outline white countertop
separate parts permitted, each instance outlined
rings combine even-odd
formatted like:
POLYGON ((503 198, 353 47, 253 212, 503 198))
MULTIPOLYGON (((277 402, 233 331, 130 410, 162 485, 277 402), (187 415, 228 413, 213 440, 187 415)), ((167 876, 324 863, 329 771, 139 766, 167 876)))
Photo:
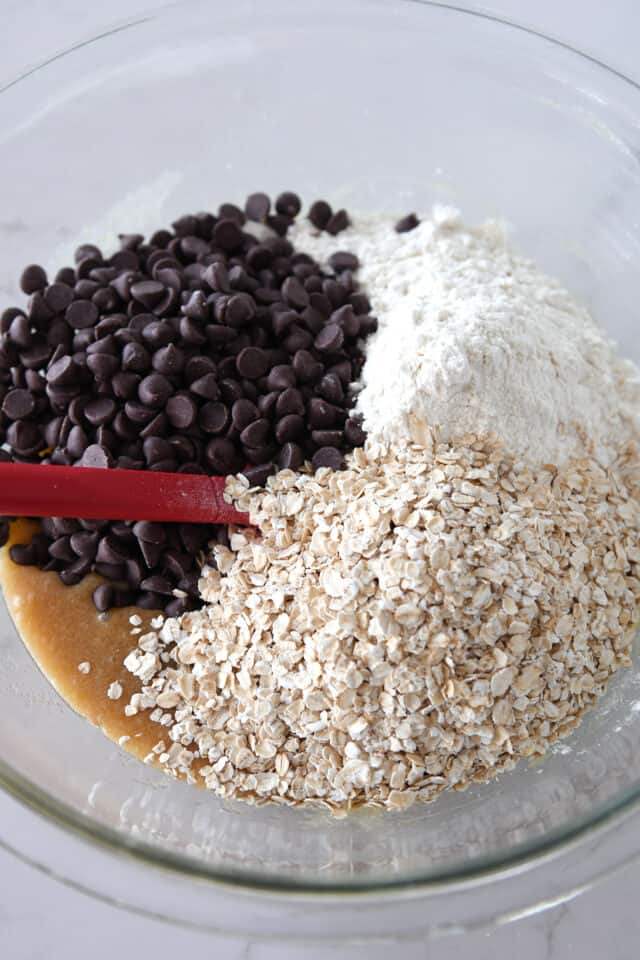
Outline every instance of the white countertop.
MULTIPOLYGON (((9 960, 34 960, 63 957, 73 960, 106 960, 125 948, 125 956, 141 955, 162 960, 188 951, 225 960, 283 960, 304 955, 306 960, 334 957, 378 959, 393 951, 399 960, 434 957, 440 960, 482 960, 516 956, 521 960, 556 960, 579 957, 583 960, 627 960, 636 952, 640 929, 637 891, 640 887, 640 864, 631 866, 590 891, 552 908, 520 918, 488 932, 481 930, 426 943, 422 941, 397 946, 353 943, 320 947, 287 946, 251 939, 230 939, 176 927, 127 912, 95 900, 47 876, 0 850, 0 956, 9 960)), ((640 80, 637 45, 640 23, 640 4, 635 0, 495 0, 468 5, 521 22, 562 39, 640 80)), ((71 0, 0 0, 1 46, 0 81, 119 20, 133 17, 155 5, 152 0, 111 0, 109 7, 71 0)), ((35 815, 11 806, 16 830, 28 831, 35 815)), ((624 831, 640 831, 640 814, 616 829, 618 842, 624 831)), ((595 860, 615 837, 605 835, 592 847, 595 860)), ((551 862, 544 868, 552 872, 558 865, 551 862)), ((0 817, 6 801, 0 797, 0 817)))

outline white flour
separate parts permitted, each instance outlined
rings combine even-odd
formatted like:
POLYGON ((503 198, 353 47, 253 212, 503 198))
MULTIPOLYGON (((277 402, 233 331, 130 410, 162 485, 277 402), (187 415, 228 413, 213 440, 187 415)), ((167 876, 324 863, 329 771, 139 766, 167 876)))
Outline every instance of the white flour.
POLYGON ((588 451, 608 463, 623 444, 640 434, 640 383, 637 369, 619 357, 585 310, 555 281, 542 274, 535 264, 510 250, 500 227, 492 222, 475 229, 464 226, 455 210, 439 208, 415 230, 399 236, 390 217, 362 217, 336 238, 316 232, 303 220, 289 234, 294 245, 323 261, 337 248, 355 252, 362 262, 358 277, 369 295, 380 324, 378 333, 369 341, 358 406, 370 434, 398 444, 408 437, 410 414, 439 426, 446 439, 468 432, 496 433, 510 452, 536 462, 560 463, 588 451))

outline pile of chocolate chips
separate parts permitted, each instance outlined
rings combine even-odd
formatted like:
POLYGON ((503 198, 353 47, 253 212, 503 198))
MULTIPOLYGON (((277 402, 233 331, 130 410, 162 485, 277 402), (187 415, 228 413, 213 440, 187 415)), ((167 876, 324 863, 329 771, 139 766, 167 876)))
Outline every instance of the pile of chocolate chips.
MULTIPOLYGON (((279 195, 272 213, 270 198, 260 192, 249 197, 243 210, 226 202, 216 213, 188 214, 146 240, 139 234, 121 235, 119 252, 107 257, 89 243, 76 250, 74 267, 64 267, 51 283, 41 266, 28 266, 20 282, 28 305, 6 309, 0 319, 0 457, 17 461, 154 471, 222 474, 243 471, 254 484, 262 484, 275 468, 341 467, 344 452, 365 442, 361 425, 349 414, 354 402, 348 386, 358 378, 363 362, 362 341, 377 328, 367 296, 356 288, 357 257, 345 251, 333 254, 328 273, 286 239, 287 230, 300 211, 300 200, 293 192, 279 195), (271 227, 260 241, 246 227, 249 219, 271 227)), ((93 570, 107 579, 93 594, 98 610, 132 604, 177 615, 198 605, 198 561, 211 540, 224 540, 227 528, 198 525, 53 519, 44 521, 30 543, 11 547, 13 561, 57 571, 65 584, 75 584, 93 570)), ((317 200, 308 213, 315 226, 335 234, 350 224, 347 214, 317 200)), ((6 541, 6 521, 0 531, 6 541)))

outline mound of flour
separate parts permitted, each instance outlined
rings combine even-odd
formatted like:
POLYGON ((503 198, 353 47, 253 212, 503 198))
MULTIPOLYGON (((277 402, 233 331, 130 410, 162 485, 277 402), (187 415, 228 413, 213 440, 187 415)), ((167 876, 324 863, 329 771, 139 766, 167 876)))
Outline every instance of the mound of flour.
POLYGON ((353 226, 336 237, 319 233, 302 220, 289 233, 293 244, 323 262, 337 248, 354 252, 360 257, 359 279, 368 293, 379 320, 379 331, 369 340, 358 403, 368 434, 394 444, 407 439, 412 415, 438 426, 447 440, 468 432, 499 435, 509 452, 535 462, 559 463, 588 452, 603 462, 610 462, 623 445, 640 434, 640 380, 636 368, 621 359, 586 311, 560 284, 544 275, 534 263, 511 250, 499 225, 491 222, 477 228, 466 227, 452 208, 436 208, 432 217, 407 234, 396 234, 389 216, 357 217, 353 226))

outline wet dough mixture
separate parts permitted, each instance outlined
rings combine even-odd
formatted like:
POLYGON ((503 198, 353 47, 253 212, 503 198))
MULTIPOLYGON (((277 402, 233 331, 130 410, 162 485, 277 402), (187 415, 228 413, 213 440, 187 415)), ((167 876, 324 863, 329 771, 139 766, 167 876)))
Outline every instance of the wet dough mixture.
POLYGON ((143 631, 157 611, 150 612, 131 607, 111 610, 101 621, 92 602, 92 592, 103 579, 92 573, 79 584, 71 587, 63 585, 55 572, 43 572, 35 567, 17 565, 9 559, 10 544, 28 542, 30 532, 36 526, 32 521, 18 520, 12 524, 9 542, 0 552, 0 582, 10 614, 26 646, 40 668, 56 690, 71 707, 117 743, 122 736, 130 737, 120 745, 139 760, 145 758, 159 738, 159 728, 145 713, 130 717, 124 716, 124 706, 140 687, 140 681, 125 669, 122 661, 135 645, 128 618, 135 612, 141 617, 143 631), (114 680, 122 684, 123 694, 118 700, 108 699, 107 690, 114 680), (80 672, 77 665, 86 661, 92 665, 88 674, 80 672))

